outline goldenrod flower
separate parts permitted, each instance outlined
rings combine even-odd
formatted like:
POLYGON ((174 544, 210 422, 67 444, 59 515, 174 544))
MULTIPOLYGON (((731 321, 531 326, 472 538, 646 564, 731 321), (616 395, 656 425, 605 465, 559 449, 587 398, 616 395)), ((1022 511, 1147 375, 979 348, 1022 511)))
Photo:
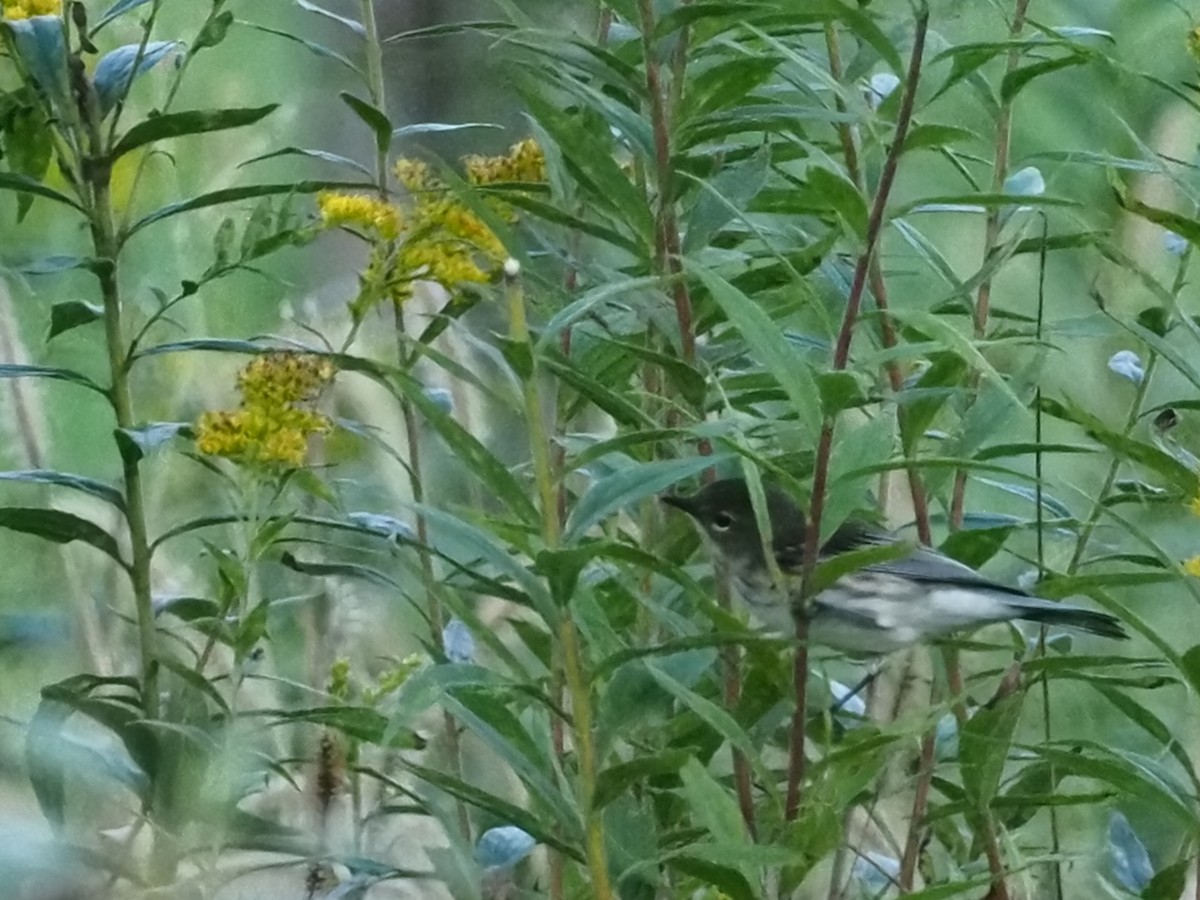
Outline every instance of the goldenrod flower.
POLYGON ((330 191, 323 191, 318 194, 317 201, 324 227, 331 228, 352 225, 374 232, 385 240, 393 240, 399 236, 402 224, 399 210, 393 205, 381 199, 364 195, 348 194, 330 191))
POLYGON ((257 357, 239 373, 238 386, 243 398, 240 408, 234 411, 209 411, 202 414, 197 425, 196 449, 202 454, 224 456, 249 465, 298 467, 304 464, 310 435, 331 431, 331 423, 328 417, 310 407, 334 375, 334 367, 327 358, 280 351, 257 357))
POLYGON ((505 182, 529 182, 538 183, 546 181, 545 155, 539 145, 532 139, 526 139, 512 146, 506 156, 493 157, 471 156, 465 158, 464 163, 468 178, 474 184, 484 185, 505 182))
POLYGON ((394 169, 397 180, 407 189, 412 192, 422 191, 428 188, 431 180, 428 165, 422 161, 405 158, 401 158, 396 163, 394 169))
POLYGON ((50 15, 59 16, 62 12, 62 0, 0 0, 0 11, 7 20, 20 20, 35 16, 50 15))
POLYGON ((1188 575, 1200 578, 1200 556, 1195 556, 1185 561, 1182 565, 1183 571, 1188 575))
MULTIPOLYGON (((435 281, 450 289, 462 283, 485 283, 508 255, 500 239, 476 212, 451 195, 448 186, 435 175, 426 164, 418 160, 400 159, 394 169, 397 180, 413 195, 405 227, 405 238, 395 258, 388 291, 395 302, 402 302, 410 295, 414 280, 435 281)), ((462 160, 467 180, 477 186, 505 183, 542 182, 546 180, 545 157, 537 142, 527 139, 512 146, 506 155, 494 157, 470 156, 462 160)), ((512 207, 495 196, 485 196, 481 199, 497 217, 509 222, 516 218, 512 207)))
POLYGON ((1199 494, 1191 500, 1189 504, 1189 508, 1192 513, 1197 516, 1200 516, 1200 494, 1199 494))

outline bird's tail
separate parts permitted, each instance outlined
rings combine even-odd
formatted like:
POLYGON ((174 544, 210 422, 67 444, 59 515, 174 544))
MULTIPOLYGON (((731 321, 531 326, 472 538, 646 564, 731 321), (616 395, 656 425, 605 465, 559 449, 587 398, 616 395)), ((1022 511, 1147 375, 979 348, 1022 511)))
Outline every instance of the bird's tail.
POLYGON ((1117 618, 1109 614, 1064 604, 1033 598, 1022 598, 1012 601, 1012 606, 1017 610, 1019 618, 1045 625, 1061 626, 1081 630, 1105 637, 1119 639, 1128 639, 1128 635, 1117 618))

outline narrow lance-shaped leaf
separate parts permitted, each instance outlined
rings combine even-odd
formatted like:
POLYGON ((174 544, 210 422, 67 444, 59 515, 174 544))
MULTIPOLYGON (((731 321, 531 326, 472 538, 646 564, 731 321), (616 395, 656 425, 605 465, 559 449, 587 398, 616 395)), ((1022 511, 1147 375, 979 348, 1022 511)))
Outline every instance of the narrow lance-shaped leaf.
POLYGON ((727 457, 709 456, 657 461, 628 467, 600 479, 585 493, 573 510, 564 530, 563 542, 568 545, 578 540, 594 525, 628 505, 659 493, 677 482, 690 477, 725 460, 727 457))
POLYGON ((0 527, 40 537, 53 542, 65 544, 75 541, 82 541, 104 552, 127 570, 129 565, 122 559, 118 543, 109 533, 94 523, 73 514, 60 510, 23 507, 0 507, 0 527))
POLYGON ((724 279, 704 267, 689 262, 686 267, 701 280, 732 326, 736 328, 745 341, 752 356, 774 376, 786 393, 792 408, 806 433, 815 437, 821 425, 822 415, 819 390, 808 364, 794 349, 785 337, 782 330, 754 301, 724 279))
POLYGON ((144 44, 138 43, 121 46, 104 55, 97 63, 93 75, 93 80, 102 117, 107 115, 124 97, 133 79, 154 66, 182 44, 176 41, 152 41, 144 44))
POLYGON ((0 481, 6 481, 59 486, 73 489, 102 500, 121 510, 125 509, 124 498, 120 491, 102 482, 83 476, 51 470, 39 470, 0 471, 0 481))
POLYGON ((266 196, 282 194, 312 194, 325 190, 345 191, 349 192, 378 189, 373 183, 335 181, 300 181, 298 182, 251 185, 219 189, 165 206, 132 223, 124 237, 128 237, 150 225, 179 214, 218 205, 266 196))
POLYGON ((156 141, 190 135, 242 127, 259 121, 278 108, 278 104, 271 104, 261 107, 212 110, 194 110, 158 115, 135 125, 125 134, 113 149, 112 156, 114 160, 137 148, 156 141))

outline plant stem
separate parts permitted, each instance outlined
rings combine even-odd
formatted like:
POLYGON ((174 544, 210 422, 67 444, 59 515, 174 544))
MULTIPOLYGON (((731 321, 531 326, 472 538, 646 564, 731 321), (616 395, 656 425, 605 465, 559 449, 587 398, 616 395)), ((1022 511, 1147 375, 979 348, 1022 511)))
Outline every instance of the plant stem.
MULTIPOLYGON (((883 346, 890 349, 897 346, 898 341, 894 325, 888 313, 888 295, 879 254, 871 254, 868 266, 868 284, 880 316, 880 329, 883 346)), ((906 469, 918 538, 922 544, 931 545, 932 539, 927 493, 918 468, 910 464, 906 469)), ((867 187, 860 160, 857 130, 851 122, 843 121, 836 126, 843 153, 843 159, 848 177, 863 195, 867 197, 867 187)), ((837 900, 841 893, 844 870, 853 820, 848 810, 842 825, 843 839, 838 849, 828 891, 828 900, 837 900)), ((831 78, 840 86, 844 73, 838 32, 834 23, 827 21, 824 30, 831 78)), ((889 360, 884 366, 893 395, 903 390, 903 375, 897 360, 889 360)), ((900 406, 897 411, 898 424, 902 435, 908 407, 900 406)), ((840 113, 847 112, 846 106, 840 94, 834 94, 835 109, 840 113)), ((887 504, 886 492, 880 490, 880 503, 887 504)))
MULTIPOLYGON (((439 598, 428 542, 427 518, 419 510, 415 516, 417 550, 432 645, 437 646, 442 640, 445 618, 439 598)), ((373 0, 360 0, 361 18, 365 33, 364 38, 368 89, 372 104, 378 109, 386 111, 386 84, 383 68, 382 48, 373 0)), ((407 447, 409 481, 413 503, 423 504, 425 498, 420 440, 420 427, 416 411, 410 399, 402 395, 400 403, 407 447)), ((463 770, 461 745, 457 723, 449 712, 443 711, 443 728, 452 774, 461 779, 463 770)), ((402 305, 394 301, 394 330, 398 366, 403 370, 410 370, 415 360, 409 351, 402 305)), ((389 196, 387 149, 376 142, 374 173, 377 193, 380 200, 387 201, 389 196)), ((462 839, 471 842, 471 830, 469 812, 465 803, 456 797, 455 804, 457 822, 462 839)))
MULTIPOLYGON (((373 0, 360 0, 362 23, 365 30, 365 50, 367 69, 368 87, 373 105, 386 114, 386 103, 385 82, 382 63, 382 45, 380 41, 373 0)), ((376 152, 375 169, 376 181, 381 198, 387 198, 387 148, 376 141, 376 152)))
MULTIPOLYGON (((118 236, 111 196, 111 162, 108 148, 101 134, 101 117, 96 93, 81 69, 74 73, 76 94, 80 101, 79 122, 88 151, 81 161, 81 180, 96 263, 95 271, 103 301, 105 341, 111 380, 109 395, 118 429, 131 429, 136 425, 130 383, 131 362, 124 336, 123 307, 117 266, 122 245, 118 236)), ((131 560, 128 570, 134 599, 141 672, 141 699, 144 718, 151 722, 160 719, 159 676, 157 629, 152 602, 151 555, 139 455, 116 444, 122 462, 126 520, 129 532, 131 560)), ((173 879, 178 857, 169 836, 155 829, 150 878, 153 883, 164 884, 173 879)), ((157 805, 157 794, 150 804, 157 805)))
POLYGON ((899 877, 899 889, 902 894, 912 892, 917 863, 921 847, 923 831, 922 824, 925 817, 935 760, 936 732, 931 728, 922 739, 917 778, 909 827, 904 846, 899 877))
MULTIPOLYGON (((674 184, 671 165, 670 113, 662 84, 661 67, 656 57, 653 37, 655 26, 653 0, 638 0, 647 92, 653 131, 658 202, 655 234, 656 254, 659 270, 671 276, 671 289, 680 336, 680 346, 682 359, 690 365, 695 355, 695 337, 691 299, 686 280, 682 276, 681 243, 675 207, 674 184)), ((675 77, 677 91, 683 80, 683 62, 677 57, 675 77)))
MULTIPOLYGON (((1002 100, 997 118, 992 187, 993 194, 1002 193, 1007 176, 1012 122, 1012 100, 1002 100)), ((979 340, 985 337, 989 318, 992 278, 988 275, 978 287, 973 319, 975 336, 979 340)), ((998 245, 1001 227, 1001 208, 994 205, 987 214, 982 262, 987 265, 998 245)), ((958 470, 955 475, 950 512, 951 529, 961 528, 965 507, 966 470, 958 470)), ((1014 12, 1009 31, 1010 40, 1016 41, 1023 30, 1030 0, 1015 0, 1014 12)), ((1008 52, 1005 74, 1011 74, 1020 64, 1021 50, 1015 47, 1008 52)), ((974 373, 971 380, 977 385, 979 373, 974 373)))
MULTIPOLYGON (((569 614, 564 614, 557 626, 563 673, 571 701, 573 732, 578 761, 580 801, 585 820, 585 852, 592 881, 592 896, 599 900, 611 900, 613 895, 608 868, 606 841, 602 817, 594 807, 597 767, 593 732, 591 691, 584 670, 583 657, 576 628, 569 614)), ((547 548, 553 550, 558 546, 561 526, 553 469, 551 463, 549 434, 545 425, 538 382, 538 369, 526 317, 525 299, 516 262, 510 259, 505 263, 505 279, 511 341, 529 351, 529 369, 523 380, 525 411, 536 487, 541 507, 543 536, 547 548)))
MULTIPOLYGON (((832 369, 839 372, 847 367, 852 336, 857 322, 871 260, 877 251, 889 196, 896 177, 899 159, 912 118, 929 20, 928 4, 920 3, 915 14, 913 46, 892 141, 884 162, 878 187, 872 204, 864 247, 857 260, 845 310, 835 346, 832 369)), ((796 702, 792 725, 785 816, 788 821, 794 820, 799 811, 806 760, 804 742, 807 702, 804 687, 807 670, 807 620, 803 614, 796 617, 796 635, 798 642, 793 669, 795 680, 796 702)), ((800 596, 807 599, 820 548, 821 522, 826 493, 835 419, 827 418, 820 433, 814 467, 810 512, 806 531, 800 596)))

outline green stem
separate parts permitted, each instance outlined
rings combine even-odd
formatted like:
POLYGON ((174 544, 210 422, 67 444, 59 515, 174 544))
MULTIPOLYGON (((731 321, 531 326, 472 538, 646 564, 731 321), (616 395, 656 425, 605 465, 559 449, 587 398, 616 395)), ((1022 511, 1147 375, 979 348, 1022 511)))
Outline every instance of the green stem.
MULTIPOLYGON (((386 114, 386 101, 385 84, 382 61, 382 50, 373 0, 359 0, 362 13, 362 21, 365 31, 365 49, 368 85, 372 103, 375 107, 386 114)), ((376 180, 381 199, 387 197, 387 148, 376 142, 376 155, 375 168, 376 180)))
MULTIPOLYGON (((569 615, 564 615, 557 628, 564 677, 571 700, 573 729, 578 762, 580 799, 585 819, 585 852, 592 881, 590 896, 598 900, 611 900, 613 894, 608 868, 606 842, 602 817, 594 807, 597 768, 592 717, 592 699, 584 669, 583 656, 576 627, 569 615)), ((528 349, 530 370, 526 374, 523 393, 534 475, 541 507, 543 536, 548 549, 558 547, 561 526, 551 460, 549 435, 543 417, 536 362, 527 322, 524 293, 519 278, 519 267, 514 259, 505 263, 506 292, 510 325, 510 340, 528 349)))
MULTIPOLYGON (((1119 473, 1121 458, 1115 455, 1111 461, 1105 478, 1081 530, 1074 550, 1066 570, 1067 575, 1074 575, 1082 561, 1094 532, 1104 511, 1104 502, 1107 498, 1119 473)), ((1159 358, 1157 354, 1151 353, 1148 360, 1143 377, 1138 386, 1121 433, 1125 438, 1131 433, 1139 418, 1159 358)))
MULTIPOLYGON (((382 48, 373 0, 360 0, 361 17, 365 32, 365 49, 368 89, 372 104, 381 110, 386 110, 386 84, 384 75, 382 48)), ((414 516, 422 583, 432 643, 437 646, 442 639, 445 618, 439 601, 431 554, 428 548, 428 531, 426 517, 420 511, 414 516)), ((414 502, 421 505, 424 501, 419 421, 413 403, 406 397, 401 397, 400 403, 406 438, 411 495, 414 502)), ((457 723, 448 712, 443 712, 443 726, 452 774, 462 780, 462 752, 457 723)), ((402 306, 394 303, 395 331, 398 365, 407 372, 415 364, 415 354, 410 356, 402 306)), ((374 170, 377 194, 385 202, 389 198, 387 148, 377 144, 374 170)), ((466 804, 460 799, 455 799, 456 816, 461 836, 469 842, 471 838, 470 818, 466 804)), ((347 340, 346 347, 352 341, 357 329, 357 323, 347 340)))
MULTIPOLYGON (((992 186, 992 193, 1002 193, 1008 173, 1013 107, 1010 99, 1002 101, 997 115, 992 186)), ((973 315, 975 337, 980 340, 985 337, 990 314, 990 303, 993 281, 990 275, 979 284, 973 315)), ((988 265, 998 245, 1002 226, 1000 206, 994 206, 989 210, 986 221, 982 261, 984 266, 988 265)), ((966 470, 958 470, 955 475, 950 511, 950 527, 955 530, 961 527, 964 513, 967 476, 966 470)), ((1009 37, 1014 42, 1019 39, 1025 24, 1030 0, 1015 0, 1013 19, 1010 24, 1009 37)), ((1008 54, 1005 72, 1006 76, 1015 71, 1020 64, 1021 50, 1015 47, 1008 54)), ((970 376, 973 389, 978 383, 978 372, 970 376)))
MULTIPOLYGON (((111 379, 109 394, 118 429, 130 429, 136 425, 129 379, 131 363, 124 335, 123 304, 119 286, 118 265, 120 248, 111 196, 111 164, 109 149, 101 135, 101 117, 95 91, 82 72, 78 72, 76 87, 80 102, 80 130, 89 152, 80 162, 81 190, 85 192, 91 238, 97 264, 95 271, 103 303, 105 340, 111 379)), ((118 447, 123 469, 125 509, 132 560, 128 568, 134 599, 141 671, 142 710, 145 719, 151 721, 160 719, 157 637, 151 590, 151 554, 142 477, 137 456, 118 447)), ((151 862, 151 881, 159 885, 173 880, 179 857, 170 835, 156 830, 151 862)), ((157 806, 157 797, 150 803, 157 806)))
MULTIPOLYGON (((120 250, 111 200, 111 169, 99 132, 98 112, 93 101, 85 125, 88 133, 90 156, 83 167, 90 190, 89 223, 95 255, 99 263, 96 268, 104 309, 105 340, 111 378, 110 397, 118 429, 132 428, 136 424, 129 381, 129 361, 124 339, 123 308, 118 279, 118 258, 120 250)), ((158 712, 156 625, 151 600, 150 550, 142 479, 138 460, 133 454, 121 453, 125 489, 126 517, 130 534, 131 556, 130 574, 135 601, 142 671, 143 708, 147 719, 157 719, 158 712)))

